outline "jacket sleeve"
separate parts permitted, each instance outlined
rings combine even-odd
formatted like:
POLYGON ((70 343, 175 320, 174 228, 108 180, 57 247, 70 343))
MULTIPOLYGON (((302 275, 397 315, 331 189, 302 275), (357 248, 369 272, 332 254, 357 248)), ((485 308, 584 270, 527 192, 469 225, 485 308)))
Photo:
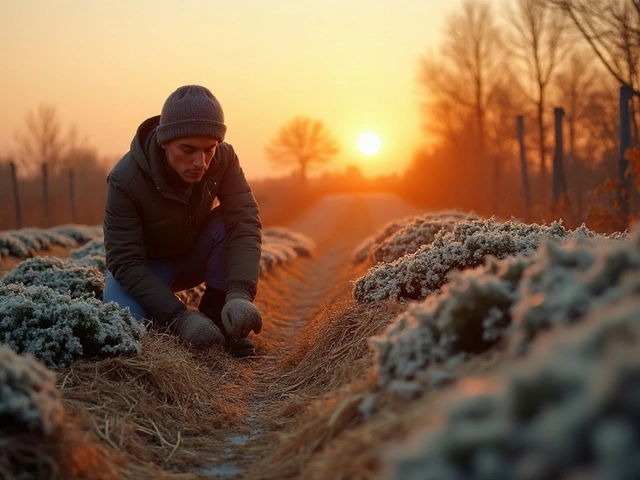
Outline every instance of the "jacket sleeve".
POLYGON ((261 235, 262 229, 258 206, 252 191, 241 167, 237 156, 230 145, 230 160, 224 174, 221 179, 217 197, 219 201, 227 233, 228 267, 227 285, 229 290, 240 288, 246 290, 253 298, 257 291, 261 250, 261 235))
POLYGON ((144 242, 141 213, 135 202, 128 194, 118 177, 113 173, 109 175, 103 228, 106 254, 106 263, 108 269, 119 284, 126 291, 152 316, 161 324, 168 322, 172 315, 181 309, 186 307, 173 293, 147 266, 146 250, 144 242))

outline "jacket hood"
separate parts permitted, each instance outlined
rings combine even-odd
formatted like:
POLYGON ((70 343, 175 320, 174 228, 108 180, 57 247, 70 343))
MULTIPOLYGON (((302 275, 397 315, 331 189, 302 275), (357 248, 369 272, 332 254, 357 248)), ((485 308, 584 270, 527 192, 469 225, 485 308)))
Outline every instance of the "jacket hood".
MULTIPOLYGON (((186 182, 168 166, 164 150, 158 145, 156 130, 159 124, 160 116, 158 115, 145 120, 138 128, 136 134, 131 144, 130 151, 136 163, 144 173, 152 178, 158 190, 166 196, 176 198, 180 200, 185 201, 192 186, 186 182)), ((213 168, 209 168, 203 177, 201 182, 205 181, 210 175, 213 168)))
POLYGON ((151 160, 160 160, 165 161, 163 157, 162 159, 152 157, 164 156, 160 148, 155 141, 156 136, 155 131, 161 117, 157 115, 146 120, 139 126, 135 135, 131 143, 130 150, 136 162, 145 174, 153 177, 153 170, 151 160))

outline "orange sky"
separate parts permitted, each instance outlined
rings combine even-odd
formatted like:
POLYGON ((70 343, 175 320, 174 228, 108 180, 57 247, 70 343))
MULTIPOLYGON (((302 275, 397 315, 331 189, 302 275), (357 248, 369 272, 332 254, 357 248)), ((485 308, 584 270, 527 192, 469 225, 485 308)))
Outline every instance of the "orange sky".
POLYGON ((134 132, 141 121, 159 113, 165 98, 181 84, 196 83, 209 87, 224 107, 228 129, 227 140, 236 150, 249 179, 283 174, 271 169, 264 152, 265 144, 293 117, 302 115, 323 121, 343 147, 332 167, 341 172, 347 164, 359 165, 367 177, 396 172, 401 173, 424 138, 420 128, 419 91, 416 80, 420 56, 438 48, 443 22, 449 13, 459 8, 460 1, 438 0, 173 0, 31 0, 24 2, 4 0, 0 4, 0 37, 3 61, 0 77, 0 157, 15 149, 15 134, 24 129, 25 115, 42 103, 55 105, 65 127, 73 124, 102 155, 119 156, 127 151, 134 132), (357 150, 357 136, 368 129, 379 133, 383 147, 376 156, 366 157, 357 150))

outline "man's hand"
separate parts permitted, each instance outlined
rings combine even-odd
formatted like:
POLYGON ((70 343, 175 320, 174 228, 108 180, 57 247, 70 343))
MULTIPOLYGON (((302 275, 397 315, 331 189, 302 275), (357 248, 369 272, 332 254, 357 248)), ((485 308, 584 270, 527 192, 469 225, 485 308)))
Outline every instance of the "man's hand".
POLYGON ((222 319, 223 325, 227 333, 237 340, 238 339, 247 337, 251 331, 257 334, 261 331, 262 325, 262 316, 259 310, 251 301, 251 296, 243 290, 230 290, 226 296, 226 302, 222 310, 222 319))
POLYGON ((216 344, 223 344, 225 341, 225 337, 218 327, 207 317, 198 311, 187 309, 182 309, 173 316, 170 325, 171 329, 181 340, 199 350, 207 349, 216 344))

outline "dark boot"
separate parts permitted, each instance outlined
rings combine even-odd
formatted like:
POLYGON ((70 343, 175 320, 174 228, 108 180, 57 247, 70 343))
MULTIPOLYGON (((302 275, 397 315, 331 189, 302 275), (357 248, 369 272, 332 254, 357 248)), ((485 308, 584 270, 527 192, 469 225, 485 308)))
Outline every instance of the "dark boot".
POLYGON ((207 286, 200 302, 198 309, 205 315, 212 320, 215 325, 220 329, 225 336, 225 347, 232 356, 239 358, 251 356, 255 356, 255 346, 252 340, 248 338, 243 338, 235 340, 227 334, 223 325, 221 318, 221 312, 225 302, 226 292, 212 288, 207 286))

